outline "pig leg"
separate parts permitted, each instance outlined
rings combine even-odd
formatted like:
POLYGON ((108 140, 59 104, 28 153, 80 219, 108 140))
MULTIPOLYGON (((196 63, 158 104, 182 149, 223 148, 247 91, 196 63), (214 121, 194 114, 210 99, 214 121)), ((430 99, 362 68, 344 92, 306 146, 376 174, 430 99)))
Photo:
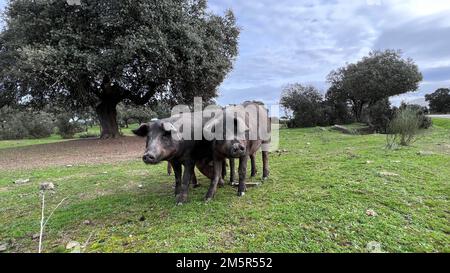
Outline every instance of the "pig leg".
POLYGON ((224 187, 225 185, 225 184, 224 180, 227 174, 227 171, 226 160, 223 160, 222 167, 222 173, 221 178, 218 183, 219 187, 224 187))
POLYGON ((211 181, 211 183, 207 193, 205 197, 205 201, 211 201, 214 196, 217 190, 217 186, 221 178, 222 173, 222 169, 223 163, 221 160, 214 160, 214 177, 211 181))
POLYGON ((235 176, 235 160, 233 159, 229 159, 230 169, 230 183, 232 186, 235 181, 236 181, 235 176))
POLYGON ((168 162, 167 167, 167 172, 168 176, 171 176, 172 174, 172 166, 170 162, 168 162))
POLYGON ((239 159, 239 181, 238 192, 238 196, 244 196, 246 191, 246 184, 245 184, 247 168, 248 156, 244 156, 239 159))
POLYGON ((175 175, 175 196, 177 196, 181 191, 181 186, 182 168, 181 163, 175 161, 170 164, 174 167, 173 168, 175 175))
POLYGON ((267 151, 263 151, 262 153, 263 169, 263 180, 269 179, 268 178, 270 174, 269 167, 269 153, 267 151))
POLYGON ((256 160, 256 154, 252 154, 254 155, 250 155, 251 163, 251 176, 252 178, 256 176, 257 175, 256 160))
POLYGON ((193 186, 193 188, 197 188, 200 187, 200 183, 199 185, 195 172, 195 169, 192 175, 191 182, 193 186))
POLYGON ((188 161, 184 163, 184 169, 181 186, 181 190, 179 194, 176 197, 176 201, 177 205, 182 205, 182 204, 187 202, 188 193, 190 181, 191 181, 195 166, 195 162, 191 161, 188 161))

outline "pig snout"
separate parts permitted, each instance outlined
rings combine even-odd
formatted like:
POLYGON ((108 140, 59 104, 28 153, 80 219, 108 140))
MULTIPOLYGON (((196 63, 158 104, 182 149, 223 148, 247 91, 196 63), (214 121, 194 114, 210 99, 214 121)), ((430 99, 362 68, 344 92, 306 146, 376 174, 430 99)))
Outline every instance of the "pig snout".
POLYGON ((143 159, 144 163, 149 164, 154 164, 158 163, 155 155, 154 155, 150 153, 146 153, 145 155, 144 153, 143 159))
POLYGON ((232 157, 236 157, 236 158, 244 156, 246 151, 246 147, 243 144, 239 143, 235 143, 231 146, 231 150, 230 153, 232 157))

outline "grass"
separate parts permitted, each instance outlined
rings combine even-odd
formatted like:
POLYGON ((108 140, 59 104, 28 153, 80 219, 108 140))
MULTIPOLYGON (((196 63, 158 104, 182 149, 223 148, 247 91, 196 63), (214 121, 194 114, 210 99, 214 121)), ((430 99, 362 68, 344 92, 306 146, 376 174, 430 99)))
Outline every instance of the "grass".
POLYGON ((395 150, 385 150, 385 135, 354 136, 316 129, 281 130, 281 148, 287 152, 271 154, 271 178, 260 187, 250 189, 245 197, 238 199, 234 189, 228 186, 219 190, 214 201, 210 203, 202 202, 209 182, 204 178, 199 179, 203 187, 190 190, 189 203, 177 208, 172 192, 173 177, 166 176, 164 164, 151 167, 146 166, 138 160, 119 164, 82 166, 70 168, 47 168, 28 171, 0 171, 0 242, 13 242, 14 248, 8 251, 37 252, 37 241, 31 237, 39 231, 39 201, 38 184, 44 181, 54 182, 57 186, 55 193, 47 197, 49 211, 64 198, 69 197, 49 222, 44 242, 44 251, 53 252, 66 251, 64 247, 67 242, 73 240, 83 243, 92 235, 85 251, 90 252, 366 252, 368 243, 377 241, 385 252, 450 252, 449 202, 450 186, 450 120, 439 120, 435 127, 427 132, 413 145, 395 150), (31 183, 19 186, 11 183, 19 178, 31 178, 31 183), (435 154, 423 156, 417 154, 421 151, 431 151, 435 154), (366 210, 374 210, 378 216, 369 217, 366 210), (385 176, 386 171, 398 176, 385 176), (85 220, 91 221, 90 225, 83 224, 85 220))
POLYGON ((443 118, 433 118, 433 125, 436 127, 444 129, 450 129, 450 124, 449 119, 443 118))
POLYGON ((47 138, 37 139, 33 139, 13 140, 4 140, 0 141, 0 149, 13 148, 28 146, 35 145, 53 143, 58 142, 65 141, 61 136, 54 134, 53 135, 47 138))
MULTIPOLYGON (((0 149, 15 148, 35 145, 44 144, 55 143, 70 140, 72 139, 63 139, 60 135, 54 134, 47 138, 35 139, 12 140, 0 141, 0 149)), ((78 139, 82 135, 88 134, 90 136, 100 136, 100 126, 94 126, 87 129, 89 130, 86 132, 79 133, 75 135, 75 139, 78 139)), ((133 135, 131 130, 137 128, 139 124, 132 124, 127 128, 122 128, 121 130, 122 134, 129 136, 133 135)))

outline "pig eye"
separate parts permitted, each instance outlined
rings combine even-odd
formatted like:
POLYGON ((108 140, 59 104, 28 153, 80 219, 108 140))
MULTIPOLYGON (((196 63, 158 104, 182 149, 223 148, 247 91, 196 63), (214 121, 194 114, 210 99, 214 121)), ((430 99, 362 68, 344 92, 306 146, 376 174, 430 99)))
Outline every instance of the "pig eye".
POLYGON ((169 139, 171 136, 171 132, 169 131, 165 131, 162 136, 164 137, 162 138, 169 139))

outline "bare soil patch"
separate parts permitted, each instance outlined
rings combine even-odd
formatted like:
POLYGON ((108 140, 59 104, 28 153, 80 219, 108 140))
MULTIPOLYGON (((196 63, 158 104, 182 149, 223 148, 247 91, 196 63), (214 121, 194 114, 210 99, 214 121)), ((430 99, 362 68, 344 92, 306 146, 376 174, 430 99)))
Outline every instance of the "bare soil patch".
POLYGON ((145 140, 137 137, 123 137, 121 138, 108 140, 90 139, 77 140, 55 143, 38 145, 0 150, 0 169, 7 170, 28 169, 41 168, 39 167, 90 165, 105 163, 112 163, 137 159, 141 158, 145 147, 145 140))

